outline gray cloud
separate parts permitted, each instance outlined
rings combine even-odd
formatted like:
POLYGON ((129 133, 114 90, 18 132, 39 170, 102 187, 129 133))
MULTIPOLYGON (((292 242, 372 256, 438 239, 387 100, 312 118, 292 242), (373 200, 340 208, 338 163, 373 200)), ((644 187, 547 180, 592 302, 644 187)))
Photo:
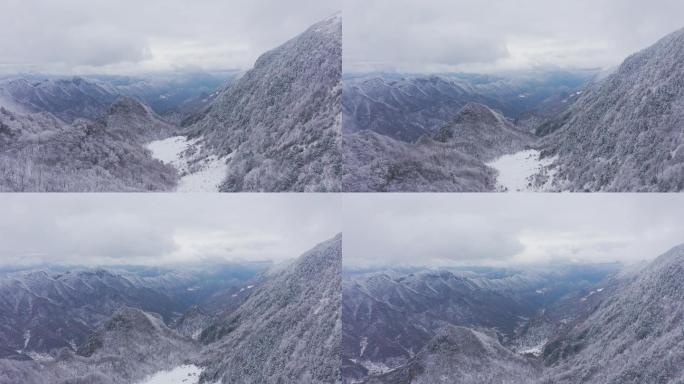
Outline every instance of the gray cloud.
POLYGON ((387 70, 410 71, 462 71, 481 72, 526 69, 549 66, 560 67, 610 67, 618 64, 629 55, 653 43, 665 35, 684 26, 681 16, 684 12, 684 2, 677 0, 657 0, 646 4, 638 0, 586 0, 566 1, 524 0, 376 0, 371 2, 360 0, 344 0, 344 24, 345 70, 352 71, 387 70))
POLYGON ((220 69, 249 68, 260 54, 286 41, 319 20, 341 9, 340 0, 295 0, 286 2, 273 0, 204 0, 200 1, 172 0, 64 0, 60 1, 28 0, 4 0, 0 10, 0 72, 32 71, 66 73, 80 73, 97 72, 123 73, 168 70, 185 67, 197 67, 207 69, 220 69))
POLYGON ((334 195, 307 196, 299 195, 112 195, 105 194, 87 195, 59 195, 40 194, 36 195, 0 195, 0 205, 4 213, 0 217, 0 265, 19 265, 44 263, 90 265, 113 264, 150 264, 155 265, 225 261, 280 261, 297 257, 317 243, 326 239, 341 231, 339 220, 339 197, 334 195))
POLYGON ((431 194, 408 195, 358 195, 344 196, 344 264, 349 267, 400 266, 425 267, 443 267, 461 265, 500 265, 543 264, 551 262, 595 262, 618 261, 629 263, 655 257, 676 245, 684 243, 684 224, 680 219, 684 213, 684 197, 676 195, 549 195, 431 194))

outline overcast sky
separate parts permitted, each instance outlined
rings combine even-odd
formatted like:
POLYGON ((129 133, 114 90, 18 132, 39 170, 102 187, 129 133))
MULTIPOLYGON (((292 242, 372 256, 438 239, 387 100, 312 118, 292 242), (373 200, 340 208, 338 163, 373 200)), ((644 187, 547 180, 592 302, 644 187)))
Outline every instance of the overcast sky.
POLYGON ((2 0, 0 7, 0 72, 50 72, 63 74, 94 73, 129 73, 170 70, 189 67, 208 69, 248 69, 260 54, 281 44, 305 30, 309 26, 341 9, 341 0, 144 0, 2 0))
POLYGON ((30 264, 107 265, 115 264, 148 265, 166 265, 178 263, 208 263, 224 261, 281 261, 295 258, 315 245, 332 237, 341 231, 339 196, 302 194, 280 195, 159 194, 147 195, 122 194, 60 195, 55 194, 13 195, 0 195, 0 266, 14 266, 30 264))
POLYGON ((620 261, 628 264, 653 258, 684 242, 684 196, 677 195, 591 194, 532 194, 510 195, 475 194, 448 194, 396 195, 350 195, 344 197, 344 264, 350 268, 385 267, 446 267, 468 265, 516 266, 554 262, 605 262, 620 261))
POLYGON ((352 72, 379 70, 419 72, 465 71, 474 72, 486 72, 556 66, 570 68, 613 67, 629 55, 652 44, 665 35, 684 27, 684 0, 566 0, 560 1, 536 0, 344 0, 344 59, 345 71, 352 72))

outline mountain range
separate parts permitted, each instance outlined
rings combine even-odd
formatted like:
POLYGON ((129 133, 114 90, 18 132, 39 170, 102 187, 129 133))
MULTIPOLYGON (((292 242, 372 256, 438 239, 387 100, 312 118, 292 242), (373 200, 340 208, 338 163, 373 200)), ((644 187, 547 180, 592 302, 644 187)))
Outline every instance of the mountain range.
POLYGON ((340 130, 341 66, 341 17, 337 15, 323 20, 281 46, 262 55, 251 70, 239 75, 235 72, 154 74, 138 77, 112 76, 66 77, 12 76, 0 81, 0 191, 23 192, 110 192, 195 190, 210 191, 339 191, 341 170, 340 130))
POLYGON ((7 344, 0 357, 0 383, 144 383, 156 375, 190 369, 191 373, 183 382, 204 383, 279 383, 283 382, 324 383, 340 383, 339 350, 341 331, 341 235, 320 244, 287 265, 214 268, 185 272, 128 269, 122 272, 104 270, 68 271, 55 275, 44 272, 13 272, 3 279, 3 298, 19 297, 18 303, 7 299, 4 309, 29 318, 8 324, 13 319, 2 318, 3 337, 11 340, 15 328, 23 331, 23 344, 7 344))
POLYGON ((447 382, 470 383, 678 383, 684 380, 683 360, 684 288, 679 278, 684 267, 684 246, 678 246, 645 265, 622 269, 606 266, 588 267, 581 273, 577 270, 563 275, 525 272, 521 274, 468 276, 460 278, 473 282, 472 288, 457 295, 440 295, 455 278, 454 272, 426 273, 390 277, 375 274, 369 277, 363 275, 346 278, 343 294, 343 367, 344 383, 426 383, 447 382), (491 300, 495 292, 504 300, 492 300, 490 307, 478 305, 478 300, 491 300), (378 278, 392 283, 378 285, 369 283, 378 278), (475 295, 478 289, 488 292, 491 296, 475 295), (409 349, 408 336, 413 336, 415 340, 409 349), (425 288, 415 290, 417 280, 425 288), (531 300, 534 295, 545 299, 541 301, 531 300), (395 319, 406 318, 403 324, 395 319))
POLYGON ((683 190, 682 133, 683 119, 681 78, 684 74, 684 29, 662 39, 652 46, 627 58, 623 64, 609 74, 587 71, 564 76, 554 72, 550 75, 536 74, 537 82, 516 81, 505 76, 496 80, 478 75, 402 75, 388 74, 355 76, 345 81, 343 100, 343 122, 345 167, 343 182, 346 191, 464 192, 482 192, 502 190, 596 192, 675 192, 683 190), (471 131, 454 130, 454 126, 474 104, 492 111, 480 114, 471 131), (434 141, 445 142, 445 131, 449 140, 455 138, 460 142, 454 146, 435 145, 434 141), (519 138, 514 146, 508 138, 512 130, 519 138), (491 114, 499 115, 506 123, 490 118, 491 114))

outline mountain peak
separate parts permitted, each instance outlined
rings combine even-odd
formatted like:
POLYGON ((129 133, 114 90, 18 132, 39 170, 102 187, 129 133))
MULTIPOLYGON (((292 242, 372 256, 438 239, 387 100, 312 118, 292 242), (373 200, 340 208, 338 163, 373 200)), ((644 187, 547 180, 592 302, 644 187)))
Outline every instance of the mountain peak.
POLYGON ((308 32, 309 31, 321 33, 334 34, 339 31, 341 31, 342 21, 342 12, 337 12, 332 15, 318 22, 309 28, 308 32))
POLYGON ((125 306, 118 310, 105 325, 104 329, 108 331, 125 331, 135 329, 150 331, 156 331, 160 329, 163 324, 163 322, 159 315, 148 313, 140 309, 125 306))
POLYGON ((473 102, 468 102, 458 113, 454 122, 465 124, 469 123, 474 124, 482 123, 491 124, 498 124, 502 122, 503 118, 501 115, 485 105, 473 102))
POLYGON ((457 351, 474 355, 485 353, 485 346, 473 329, 461 326, 448 325, 438 331, 436 335, 428 344, 426 349, 432 352, 436 350, 447 350, 451 352, 457 351))
POLYGON ((135 115, 142 116, 150 114, 151 112, 147 107, 137 100, 131 97, 125 96, 121 96, 109 107, 107 111, 107 115, 115 115, 119 114, 128 115, 135 115))

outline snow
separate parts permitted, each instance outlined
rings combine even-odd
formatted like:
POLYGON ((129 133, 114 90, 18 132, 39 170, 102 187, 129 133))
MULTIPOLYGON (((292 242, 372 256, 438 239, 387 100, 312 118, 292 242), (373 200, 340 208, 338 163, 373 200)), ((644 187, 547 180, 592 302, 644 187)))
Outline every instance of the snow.
POLYGON ((46 353, 28 352, 25 354, 30 357, 33 360, 39 362, 50 362, 55 360, 52 356, 46 353))
POLYGON ((24 349, 26 349, 27 348, 31 338, 31 332, 30 330, 26 330, 24 334, 24 349))
POLYGON ((199 377, 203 370, 201 368, 194 365, 182 365, 171 370, 158 372, 142 381, 140 384, 197 384, 199 381, 199 377))
POLYGON ((185 162, 181 157, 181 153, 187 149, 190 144, 185 136, 176 136, 165 139, 154 141, 145 146, 152 152, 153 157, 165 163, 170 164, 179 169, 185 162))
POLYGON ((368 345, 368 338, 366 337, 362 337, 360 343, 360 351, 359 356, 363 357, 363 355, 368 345))
POLYGON ((524 355, 529 354, 533 355, 533 356, 537 357, 541 356, 543 349, 544 346, 546 342, 545 342, 533 347, 520 351, 520 354, 524 355))
POLYGON ((498 171, 497 185, 497 189, 501 191, 512 192, 535 192, 541 189, 543 190, 552 183, 553 174, 549 174, 549 179, 545 185, 541 188, 534 187, 531 182, 532 177, 540 172, 544 168, 550 166, 555 160, 554 158, 548 159, 540 159, 540 151, 530 149, 512 154, 502 156, 487 165, 498 171))
POLYGON ((192 158, 188 156, 186 151, 192 147, 196 147, 194 153, 199 153, 200 146, 199 143, 200 139, 189 140, 184 136, 176 136, 169 138, 150 142, 146 147, 151 151, 154 158, 171 165, 175 167, 181 176, 177 187, 176 192, 218 192, 220 183, 223 181, 228 170, 226 162, 230 156, 220 158, 214 155, 208 157, 200 160, 191 166, 192 158))

